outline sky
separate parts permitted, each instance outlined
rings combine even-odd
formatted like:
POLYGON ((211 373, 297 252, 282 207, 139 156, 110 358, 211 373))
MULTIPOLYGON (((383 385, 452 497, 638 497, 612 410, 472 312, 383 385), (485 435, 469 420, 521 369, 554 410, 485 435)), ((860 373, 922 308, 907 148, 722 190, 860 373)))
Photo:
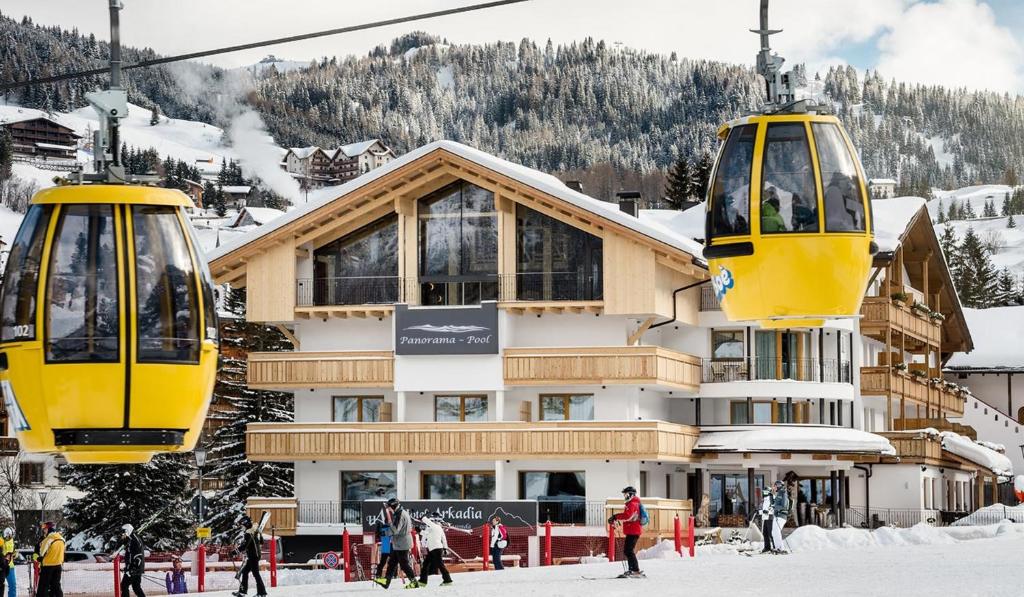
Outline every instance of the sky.
MULTIPOLYGON (((851 64, 860 69, 878 69, 888 79, 1024 94, 1024 3, 1020 0, 772 0, 770 26, 785 30, 772 38, 773 48, 791 63, 805 62, 813 72, 835 64, 851 64)), ((759 0, 532 0, 517 5, 213 57, 209 61, 222 67, 248 66, 270 53, 287 60, 306 60, 326 56, 361 55, 405 32, 419 29, 447 38, 454 43, 474 43, 531 38, 539 41, 570 42, 588 36, 654 52, 753 64, 758 39, 746 30, 757 26, 759 0)), ((127 45, 152 47, 161 54, 174 54, 349 25, 476 3, 482 0, 376 0, 372 2, 302 0, 283 3, 278 0, 123 0, 122 39, 127 45)), ((109 27, 105 0, 3 0, 2 13, 17 18, 27 14, 38 23, 78 29, 108 39, 109 27)))

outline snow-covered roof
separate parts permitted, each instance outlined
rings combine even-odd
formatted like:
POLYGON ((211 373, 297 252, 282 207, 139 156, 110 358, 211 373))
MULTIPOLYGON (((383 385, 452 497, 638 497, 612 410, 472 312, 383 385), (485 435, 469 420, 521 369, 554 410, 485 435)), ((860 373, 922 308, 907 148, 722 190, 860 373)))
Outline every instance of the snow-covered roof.
POLYGON ((39 110, 28 108, 18 108, 16 113, 8 113, 0 116, 0 126, 4 125, 41 119, 46 120, 59 126, 73 131, 72 127, 65 124, 53 116, 39 110))
POLYGON ((343 153, 349 157, 355 157, 363 153, 380 141, 377 139, 370 139, 359 142, 344 145, 339 148, 343 153))
POLYGON ((694 449, 698 451, 725 452, 816 452, 869 453, 895 456, 895 450, 885 437, 856 429, 814 425, 772 425, 768 426, 702 426, 698 441, 694 449))
POLYGON ((874 179, 870 179, 869 182, 870 185, 890 185, 894 186, 898 183, 896 180, 888 178, 876 178, 874 179))
POLYGON ((222 257, 307 215, 435 151, 442 150, 514 179, 523 184, 635 231, 700 259, 704 247, 692 239, 649 221, 622 212, 616 204, 602 201, 571 189, 554 176, 511 162, 479 150, 456 142, 444 140, 429 143, 341 185, 320 189, 310 194, 307 203, 229 243, 223 245, 208 254, 208 259, 213 260, 222 257))
POLYGON ((231 225, 233 227, 238 227, 246 214, 248 214, 254 223, 258 225, 262 225, 286 213, 285 211, 271 208, 259 207, 244 207, 236 216, 231 225))
POLYGON ((941 439, 943 449, 983 466, 1000 476, 1012 476, 1013 472, 1012 462, 1007 456, 969 438, 950 431, 944 431, 937 434, 941 439))
POLYGON ((42 142, 36 142, 33 144, 37 147, 47 149, 53 149, 71 151, 76 150, 78 146, 72 145, 65 145, 42 142))
POLYGON ((1014 306, 983 309, 963 308, 964 317, 974 339, 974 349, 969 353, 955 353, 946 364, 946 368, 1024 368, 1024 344, 1021 340, 1024 327, 1024 306, 1014 306))
POLYGON ((228 185, 226 186, 222 186, 221 188, 225 193, 234 194, 247 194, 251 191, 252 187, 247 185, 228 185))
POLYGON ((318 146, 307 146, 309 147, 295 148, 289 148, 288 152, 289 151, 295 155, 299 159, 305 159, 320 149, 318 146))
POLYGON ((672 233, 684 236, 691 239, 704 239, 705 233, 704 227, 705 219, 705 204, 702 202, 684 211, 669 209, 643 209, 639 211, 639 218, 643 221, 662 226, 672 233))
POLYGON ((872 201, 872 207, 875 241, 878 245, 881 252, 891 252, 897 249, 914 218, 926 204, 925 199, 917 197, 898 197, 896 198, 872 201))

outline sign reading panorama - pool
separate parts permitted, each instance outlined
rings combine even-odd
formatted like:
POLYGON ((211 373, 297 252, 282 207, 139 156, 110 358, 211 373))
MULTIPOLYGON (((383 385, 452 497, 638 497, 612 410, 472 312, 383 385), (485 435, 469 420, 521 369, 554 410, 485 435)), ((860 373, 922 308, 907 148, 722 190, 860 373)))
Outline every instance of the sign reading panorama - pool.
POLYGON ((435 307, 411 308, 405 305, 396 305, 395 326, 395 351, 396 355, 481 354, 495 354, 499 353, 498 338, 498 319, 496 303, 486 302, 477 307, 439 308, 435 307))
MULTIPOLYGON (((406 500, 401 502, 412 518, 417 519, 429 514, 439 512, 443 521, 455 527, 465 529, 479 528, 495 516, 499 516, 506 527, 513 528, 536 527, 538 518, 537 502, 533 500, 514 500, 500 501, 478 500, 406 500)), ((368 500, 361 502, 362 525, 364 534, 376 532, 378 526, 383 520, 383 512, 384 500, 368 500)))

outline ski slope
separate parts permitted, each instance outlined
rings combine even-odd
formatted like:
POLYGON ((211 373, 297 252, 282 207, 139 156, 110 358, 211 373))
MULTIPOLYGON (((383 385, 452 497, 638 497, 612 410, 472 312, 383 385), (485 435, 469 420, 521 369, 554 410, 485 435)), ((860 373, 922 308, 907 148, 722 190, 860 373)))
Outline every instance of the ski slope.
POLYGON ((934 200, 929 201, 929 211, 932 217, 933 221, 937 221, 939 203, 942 203, 944 209, 948 212, 950 204, 965 205, 970 204, 976 215, 980 217, 986 201, 992 200, 997 213, 1000 213, 1006 194, 1012 192, 1013 187, 1006 185, 976 185, 948 191, 933 189, 934 200))

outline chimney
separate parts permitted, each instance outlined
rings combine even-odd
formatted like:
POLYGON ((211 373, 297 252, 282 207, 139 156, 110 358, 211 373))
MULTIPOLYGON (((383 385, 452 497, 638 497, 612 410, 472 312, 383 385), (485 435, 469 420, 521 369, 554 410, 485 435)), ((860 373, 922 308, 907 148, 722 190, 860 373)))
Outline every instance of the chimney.
POLYGON ((576 180, 565 181, 565 185, 569 188, 579 193, 583 193, 583 185, 582 181, 576 180))
POLYGON ((637 191, 619 191, 616 195, 620 211, 638 218, 638 212, 641 199, 641 193, 637 191))

